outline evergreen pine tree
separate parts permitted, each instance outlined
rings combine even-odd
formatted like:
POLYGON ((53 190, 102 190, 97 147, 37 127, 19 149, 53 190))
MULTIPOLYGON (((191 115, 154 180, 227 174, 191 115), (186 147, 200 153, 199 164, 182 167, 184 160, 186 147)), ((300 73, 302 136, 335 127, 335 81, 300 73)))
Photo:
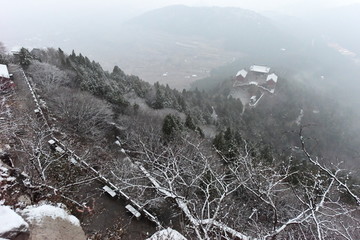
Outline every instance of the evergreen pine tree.
POLYGON ((20 64, 22 67, 26 67, 30 65, 30 60, 31 62, 32 57, 29 51, 25 48, 21 48, 19 55, 20 64))
POLYGON ((185 126, 190 129, 193 130, 197 129, 196 128, 196 127, 191 116, 188 114, 186 117, 185 126))
POLYGON ((177 116, 170 114, 168 114, 164 119, 163 124, 162 131, 166 140, 170 140, 173 139, 180 133, 181 129, 181 124, 180 120, 177 116))
POLYGON ((226 145, 223 133, 221 132, 219 133, 215 136, 215 137, 213 141, 213 145, 215 148, 217 150, 221 152, 225 151, 226 147, 226 145))
POLYGON ((165 98, 163 91, 161 88, 160 84, 157 81, 154 85, 156 93, 155 98, 155 100, 153 104, 153 108, 156 109, 160 109, 164 108, 164 104, 165 98))

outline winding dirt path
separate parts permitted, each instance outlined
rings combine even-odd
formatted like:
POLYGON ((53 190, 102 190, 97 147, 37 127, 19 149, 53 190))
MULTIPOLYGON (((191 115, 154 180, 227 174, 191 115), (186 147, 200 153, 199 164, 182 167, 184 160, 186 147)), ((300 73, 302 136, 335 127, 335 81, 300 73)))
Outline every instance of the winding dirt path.
MULTIPOLYGON (((80 219, 83 228, 87 235, 93 239, 128 239, 130 240, 145 239, 151 235, 156 231, 156 225, 143 217, 138 220, 129 213, 125 208, 127 202, 116 197, 114 198, 103 192, 102 187, 104 186, 100 182, 94 181, 79 188, 76 197, 79 202, 84 201, 91 209, 90 213, 87 209, 77 209, 71 213, 80 219)), ((14 74, 15 94, 13 97, 11 106, 13 114, 13 119, 31 119, 36 120, 38 117, 34 111, 37 107, 29 88, 25 80, 22 69, 16 65, 9 65, 9 71, 14 74)), ((26 158, 21 153, 17 153, 15 158, 14 165, 20 169, 24 169, 26 158)), ((17 130, 20 134, 24 134, 27 138, 31 139, 34 130, 25 125, 20 125, 17 130)))

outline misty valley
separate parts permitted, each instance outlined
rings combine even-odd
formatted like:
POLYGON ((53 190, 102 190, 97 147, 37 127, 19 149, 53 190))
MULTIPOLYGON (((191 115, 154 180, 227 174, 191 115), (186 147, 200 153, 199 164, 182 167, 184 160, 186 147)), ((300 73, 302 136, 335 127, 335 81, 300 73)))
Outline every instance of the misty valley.
POLYGON ((131 15, 130 10, 116 11, 116 3, 106 3, 98 9, 99 16, 95 20, 92 13, 71 8, 65 20, 38 6, 12 22, 0 23, 3 32, 0 41, 0 239, 22 240, 33 239, 122 239, 175 240, 198 239, 272 240, 277 239, 360 239, 360 181, 359 172, 360 150, 360 112, 358 107, 360 100, 360 37, 353 27, 360 22, 360 3, 297 16, 271 11, 258 12, 237 7, 171 5, 131 15))

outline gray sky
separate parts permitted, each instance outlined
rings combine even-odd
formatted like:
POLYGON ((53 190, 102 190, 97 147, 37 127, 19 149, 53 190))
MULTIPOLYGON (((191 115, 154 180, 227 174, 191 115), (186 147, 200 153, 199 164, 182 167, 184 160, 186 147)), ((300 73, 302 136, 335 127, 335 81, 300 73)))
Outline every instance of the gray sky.
POLYGON ((92 12, 97 11, 102 11, 106 9, 117 10, 123 12, 127 11, 129 16, 149 10, 169 5, 182 4, 192 6, 231 6, 254 10, 259 12, 264 11, 277 11, 290 14, 312 10, 317 10, 323 8, 327 8, 355 3, 360 3, 360 0, 126 0, 128 1, 122 0, 0 0, 1 6, 6 6, 11 9, 24 10, 45 9, 56 12, 63 11, 65 15, 67 11, 71 12, 80 10, 92 12))
MULTIPOLYGON (((44 34, 57 34, 66 31, 71 32, 72 39, 80 28, 85 33, 100 31, 108 26, 110 28, 114 28, 124 21, 150 10, 170 5, 181 4, 191 6, 211 6, 236 7, 253 10, 258 12, 269 11, 274 11, 285 14, 303 16, 307 13, 311 14, 321 12, 321 9, 334 7, 356 3, 360 4, 360 0, 0 0, 0 5, 2 9, 2 19, 0 22, 0 29, 2 33, 0 41, 4 42, 8 47, 19 45, 31 47, 33 42, 37 42, 36 47, 40 41, 34 41, 38 39, 44 38, 44 34)), ((47 41, 44 45, 49 45, 47 41)))

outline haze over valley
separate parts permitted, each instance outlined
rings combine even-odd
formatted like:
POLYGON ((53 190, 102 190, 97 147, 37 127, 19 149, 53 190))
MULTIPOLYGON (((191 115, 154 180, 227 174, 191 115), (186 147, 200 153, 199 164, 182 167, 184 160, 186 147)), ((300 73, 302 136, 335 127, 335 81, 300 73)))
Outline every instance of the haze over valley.
POLYGON ((316 63, 321 66, 330 58, 341 58, 335 54, 329 56, 330 50, 327 54, 326 48, 330 48, 343 54, 357 63, 360 50, 356 44, 359 40, 359 33, 351 28, 352 23, 359 22, 359 5, 324 9, 299 16, 267 11, 262 13, 236 8, 212 7, 198 7, 192 8, 179 5, 167 7, 139 14, 131 7, 122 8, 120 4, 110 9, 111 3, 96 5, 96 1, 85 4, 81 1, 69 5, 57 3, 42 3, 36 1, 32 4, 9 5, 4 17, 13 20, 0 23, 4 37, 3 41, 9 50, 17 46, 24 46, 32 48, 59 47, 68 52, 74 50, 100 62, 105 69, 110 70, 117 64, 129 74, 134 74, 151 83, 158 81, 179 89, 188 88, 193 81, 209 76, 211 70, 230 63, 238 59, 257 56, 251 64, 271 65, 271 59, 281 59, 285 54, 286 60, 279 60, 281 67, 289 61, 298 61, 290 67, 296 68, 300 64, 312 63, 309 55, 318 53, 316 63), (19 13, 24 18, 13 18, 19 13), (28 5, 32 11, 25 10, 28 5), (66 13, 66 18, 62 13, 66 13))
POLYGON ((0 239, 23 240, 33 239, 86 240, 113 239, 144 240, 228 239, 249 240, 290 239, 339 240, 360 239, 360 109, 360 32, 356 29, 360 21, 360 0, 293 0, 222 0, 174 0, 134 1, 64 0, 1 0, 0 43, 0 239))

